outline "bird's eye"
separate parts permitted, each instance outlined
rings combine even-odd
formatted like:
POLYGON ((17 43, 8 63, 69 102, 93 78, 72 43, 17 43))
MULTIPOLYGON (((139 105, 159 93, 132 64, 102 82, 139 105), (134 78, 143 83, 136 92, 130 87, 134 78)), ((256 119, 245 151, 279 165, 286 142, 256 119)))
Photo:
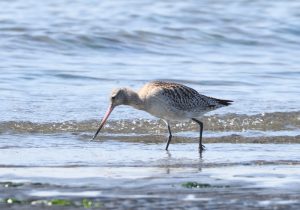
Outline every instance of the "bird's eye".
POLYGON ((113 101, 116 97, 117 96, 112 96, 111 98, 113 101))

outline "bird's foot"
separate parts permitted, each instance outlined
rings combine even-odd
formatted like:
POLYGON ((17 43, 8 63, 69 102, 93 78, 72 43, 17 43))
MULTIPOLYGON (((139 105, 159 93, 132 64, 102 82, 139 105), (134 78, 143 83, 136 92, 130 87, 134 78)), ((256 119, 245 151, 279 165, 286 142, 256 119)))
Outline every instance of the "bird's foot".
POLYGON ((206 150, 206 148, 202 143, 199 147, 199 151, 201 152, 205 150, 206 150))

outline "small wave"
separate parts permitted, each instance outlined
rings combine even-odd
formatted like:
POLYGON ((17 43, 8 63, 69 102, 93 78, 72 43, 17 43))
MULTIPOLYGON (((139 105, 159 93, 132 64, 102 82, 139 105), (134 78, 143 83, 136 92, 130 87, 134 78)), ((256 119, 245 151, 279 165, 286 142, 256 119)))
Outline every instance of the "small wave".
POLYGON ((179 27, 171 29, 162 26, 160 30, 154 32, 147 29, 141 30, 133 28, 114 30, 110 30, 106 29, 104 32, 102 28, 86 28, 82 30, 67 31, 64 29, 58 30, 49 25, 48 28, 41 28, 35 29, 28 27, 22 27, 13 25, 5 28, 0 28, 0 33, 4 35, 10 44, 10 47, 27 49, 44 50, 57 52, 56 50, 64 52, 67 50, 68 52, 77 53, 78 49, 83 50, 90 50, 93 52, 105 51, 109 52, 114 51, 120 52, 143 53, 158 55, 183 56, 190 52, 187 50, 178 51, 178 45, 185 46, 189 49, 193 48, 195 43, 210 46, 220 45, 256 47, 266 46, 270 47, 279 45, 283 47, 290 48, 300 41, 297 39, 292 39, 286 34, 288 30, 283 33, 273 33, 270 37, 245 31, 240 31, 234 28, 225 28, 211 31, 211 30, 201 31, 198 26, 191 26, 190 30, 186 32, 186 26, 179 27))
MULTIPOLYGON (((300 111, 295 112, 282 112, 266 113, 254 115, 233 114, 219 115, 206 116, 202 118, 205 126, 205 130, 216 131, 245 131, 249 130, 268 131, 293 130, 299 130, 300 126, 300 111)), ((0 123, 0 133, 59 133, 70 132, 68 133, 76 132, 94 132, 99 125, 99 121, 95 120, 89 120, 85 121, 76 121, 56 122, 38 123, 26 121, 8 121, 0 123)), ((156 134, 165 133, 166 129, 166 126, 162 120, 150 120, 140 119, 130 120, 127 119, 123 120, 109 120, 103 130, 104 133, 119 134, 117 133, 156 134)), ((195 123, 187 122, 182 123, 177 122, 171 124, 172 128, 174 132, 191 131, 198 131, 199 127, 195 123)))
MULTIPOLYGON (((300 160, 287 160, 283 159, 273 160, 248 160, 233 162, 223 161, 225 162, 214 162, 204 161, 199 165, 199 161, 194 161, 190 159, 183 163, 182 159, 179 160, 173 159, 172 162, 168 162, 156 160, 154 161, 149 161, 145 162, 143 161, 131 163, 121 163, 109 164, 109 167, 119 168, 128 167, 134 168, 139 167, 149 168, 153 167, 160 168, 170 168, 168 167, 177 168, 191 168, 195 169, 200 167, 211 168, 217 167, 240 166, 253 166, 260 165, 258 166, 286 165, 290 165, 296 166, 300 165, 300 160)), ((86 169, 95 167, 99 169, 99 163, 95 164, 91 163, 75 164, 69 164, 71 163, 65 164, 61 163, 50 165, 42 165, 38 164, 32 164, 29 166, 25 164, 12 165, 6 164, 0 164, 0 168, 3 169, 34 170, 36 169, 40 171, 49 169, 64 170, 73 169, 77 170, 81 168, 82 169, 86 168, 86 169)), ((103 167, 107 167, 106 163, 103 163, 103 167)), ((25 183, 28 185, 31 183, 25 183)))
MULTIPOLYGON (((230 143, 239 144, 244 143, 267 144, 287 144, 300 143, 300 135, 292 136, 267 136, 247 137, 240 135, 233 134, 226 136, 210 137, 205 135, 204 143, 230 143)), ((102 141, 106 139, 119 141, 122 142, 129 142, 134 143, 141 142, 150 144, 165 143, 167 139, 166 134, 167 136, 167 131, 165 131, 165 135, 143 135, 138 137, 133 135, 129 136, 126 136, 122 134, 118 135, 102 135, 98 137, 96 141, 102 141)), ((196 143, 200 140, 197 133, 194 137, 185 137, 174 135, 172 139, 172 144, 179 143, 196 143)), ((90 141, 92 135, 82 134, 79 138, 84 141, 90 141)))

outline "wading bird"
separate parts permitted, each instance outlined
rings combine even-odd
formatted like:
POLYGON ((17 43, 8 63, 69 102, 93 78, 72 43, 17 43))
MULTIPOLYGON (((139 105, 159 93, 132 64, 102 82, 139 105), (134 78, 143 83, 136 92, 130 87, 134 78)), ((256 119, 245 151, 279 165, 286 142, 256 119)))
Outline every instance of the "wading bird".
POLYGON ((94 140, 102 128, 115 107, 121 105, 128 105, 134 108, 145 111, 156 117, 163 119, 167 125, 169 133, 169 138, 165 149, 168 150, 172 137, 170 125, 170 121, 186 121, 191 120, 199 124, 200 128, 199 147, 199 151, 202 152, 205 148, 202 142, 203 123, 199 119, 203 114, 221 107, 230 105, 234 101, 218 99, 202 95, 195 90, 191 88, 181 84, 171 82, 159 81, 153 81, 146 84, 137 92, 134 91, 128 88, 121 88, 113 90, 110 99, 110 105, 104 117, 103 118, 99 127, 92 140, 94 140))

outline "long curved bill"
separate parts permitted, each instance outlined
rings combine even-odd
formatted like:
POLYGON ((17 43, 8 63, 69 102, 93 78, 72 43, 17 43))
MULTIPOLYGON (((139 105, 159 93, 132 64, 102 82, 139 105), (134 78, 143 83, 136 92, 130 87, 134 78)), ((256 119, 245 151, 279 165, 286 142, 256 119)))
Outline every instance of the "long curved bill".
POLYGON ((105 115, 102 120, 100 125, 97 131, 93 137, 92 140, 93 140, 95 139, 102 128, 110 115, 114 108, 113 105, 110 105, 105 115))

